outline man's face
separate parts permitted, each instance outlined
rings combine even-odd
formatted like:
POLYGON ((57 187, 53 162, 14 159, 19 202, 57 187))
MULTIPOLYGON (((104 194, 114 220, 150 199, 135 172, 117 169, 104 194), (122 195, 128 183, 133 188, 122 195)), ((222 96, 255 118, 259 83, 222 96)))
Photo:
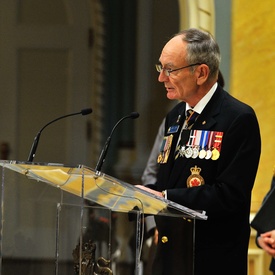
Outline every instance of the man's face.
MULTIPOLYGON (((166 76, 164 70, 161 71, 158 78, 159 81, 164 83, 164 85, 167 91, 167 98, 173 100, 177 100, 184 101, 190 104, 193 102, 196 97, 197 92, 198 88, 197 81, 197 77, 196 66, 192 67, 186 68, 173 72, 171 72, 169 76, 166 76)), ((186 63, 186 58, 187 50, 186 52, 187 43, 183 42, 181 36, 176 36, 169 41, 164 47, 159 60, 161 64, 164 69, 175 69, 190 65, 186 63)))

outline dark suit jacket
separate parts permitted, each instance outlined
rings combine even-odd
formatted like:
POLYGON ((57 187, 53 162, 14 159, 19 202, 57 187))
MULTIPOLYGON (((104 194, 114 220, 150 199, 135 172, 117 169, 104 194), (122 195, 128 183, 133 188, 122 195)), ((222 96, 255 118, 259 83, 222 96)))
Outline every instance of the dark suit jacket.
MULTIPOLYGON (((205 210, 208 217, 207 221, 195 220, 195 255, 194 274, 199 275, 205 274, 242 275, 247 275, 247 253, 250 231, 249 216, 250 212, 251 192, 257 171, 261 148, 260 133, 256 116, 252 108, 234 98, 218 86, 217 90, 194 124, 192 129, 223 132, 220 156, 217 160, 196 159, 180 157, 175 160, 174 153, 180 130, 174 134, 171 151, 167 163, 160 164, 156 187, 158 191, 167 190, 168 199, 195 210, 205 210), (201 168, 201 175, 205 182, 203 186, 187 188, 186 182, 191 173, 190 168, 196 166, 201 168)), ((182 248, 187 246, 192 249, 192 233, 189 226, 182 219, 172 218, 164 218, 157 215, 156 219, 159 232, 159 242, 155 265, 156 274, 193 274, 190 270, 179 272, 184 269, 185 262, 183 258, 187 259, 188 252, 182 248), (164 243, 161 242, 162 235, 168 237, 168 242, 164 243)), ((179 115, 184 114, 186 103, 181 102, 166 116, 165 133, 170 126, 174 125, 179 115)))

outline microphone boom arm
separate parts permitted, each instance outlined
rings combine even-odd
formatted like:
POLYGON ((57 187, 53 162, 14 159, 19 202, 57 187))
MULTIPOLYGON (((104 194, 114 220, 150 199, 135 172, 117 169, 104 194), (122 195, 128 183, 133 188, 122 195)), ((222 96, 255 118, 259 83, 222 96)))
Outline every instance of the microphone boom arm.
POLYGON ((104 146, 102 150, 98 161, 95 168, 96 171, 100 172, 103 164, 105 160, 106 156, 111 140, 112 135, 114 131, 120 123, 124 120, 128 118, 130 118, 134 119, 139 117, 139 113, 135 112, 132 112, 131 114, 121 118, 115 125, 112 130, 109 136, 106 141, 104 146))
POLYGON ((40 136, 43 130, 49 125, 59 120, 67 117, 76 115, 80 114, 85 115, 89 114, 93 111, 92 110, 91 108, 86 108, 88 109, 84 109, 79 112, 68 114, 57 118, 51 121, 41 128, 40 130, 35 137, 28 157, 28 162, 33 162, 37 148, 39 142, 40 136))

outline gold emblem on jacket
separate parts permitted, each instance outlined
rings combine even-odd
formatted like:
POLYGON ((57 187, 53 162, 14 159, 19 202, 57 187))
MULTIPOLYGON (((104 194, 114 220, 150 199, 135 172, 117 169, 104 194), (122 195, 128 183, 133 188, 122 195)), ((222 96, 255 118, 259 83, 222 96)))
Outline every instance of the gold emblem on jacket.
POLYGON ((200 174, 201 170, 202 169, 196 166, 190 168, 191 174, 187 179, 187 187, 193 187, 200 186, 204 184, 204 180, 202 176, 200 174))

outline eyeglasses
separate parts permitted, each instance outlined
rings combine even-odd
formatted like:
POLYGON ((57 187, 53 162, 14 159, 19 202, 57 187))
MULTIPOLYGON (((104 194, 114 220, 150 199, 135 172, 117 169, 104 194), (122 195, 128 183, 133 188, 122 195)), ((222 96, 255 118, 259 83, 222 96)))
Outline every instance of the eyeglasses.
POLYGON ((163 70, 166 76, 170 76, 170 73, 174 72, 175 71, 176 71, 190 67, 198 65, 201 65, 201 63, 194 63, 196 64, 191 64, 180 68, 172 69, 167 69, 163 68, 161 64, 157 64, 155 65, 156 69, 159 73, 163 70))

